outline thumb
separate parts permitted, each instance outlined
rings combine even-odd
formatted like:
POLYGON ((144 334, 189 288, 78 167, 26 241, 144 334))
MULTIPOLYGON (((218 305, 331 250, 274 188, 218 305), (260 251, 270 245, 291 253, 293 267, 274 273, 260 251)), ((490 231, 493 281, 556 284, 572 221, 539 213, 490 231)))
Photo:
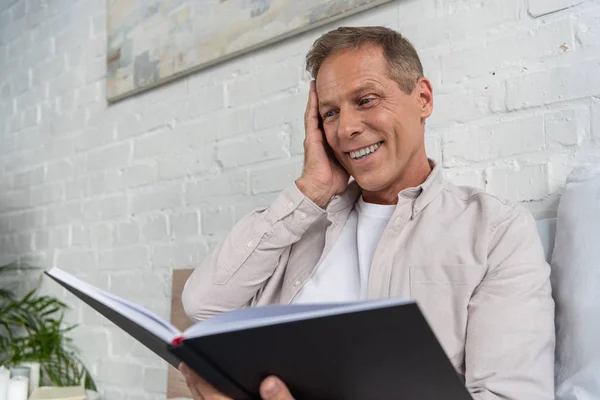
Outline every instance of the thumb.
POLYGON ((260 388, 260 392, 262 400, 294 400, 294 399, 286 385, 278 378, 274 376, 271 376, 262 381, 260 388))

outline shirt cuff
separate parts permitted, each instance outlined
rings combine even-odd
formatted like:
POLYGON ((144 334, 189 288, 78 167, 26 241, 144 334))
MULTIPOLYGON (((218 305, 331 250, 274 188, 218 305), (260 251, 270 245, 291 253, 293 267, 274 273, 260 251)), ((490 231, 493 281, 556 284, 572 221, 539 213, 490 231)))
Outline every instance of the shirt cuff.
POLYGON ((283 190, 270 207, 270 211, 267 220, 273 224, 281 220, 294 234, 301 235, 320 218, 327 214, 325 210, 321 208, 302 193, 294 183, 292 186, 283 190))

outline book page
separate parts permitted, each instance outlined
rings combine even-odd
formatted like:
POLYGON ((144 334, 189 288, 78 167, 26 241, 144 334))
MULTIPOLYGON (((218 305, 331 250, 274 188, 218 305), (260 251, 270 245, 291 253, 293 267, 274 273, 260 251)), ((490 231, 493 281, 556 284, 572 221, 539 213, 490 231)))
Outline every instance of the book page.
POLYGON ((46 272, 49 275, 84 293, 107 307, 124 316, 168 343, 181 334, 179 330, 164 320, 154 313, 136 304, 93 286, 76 278, 72 275, 58 268, 53 268, 46 272))
POLYGON ((285 322, 289 322, 318 317, 366 310, 412 303, 413 301, 406 299, 389 299, 384 300, 343 303, 335 303, 280 305, 273 305, 240 309, 217 315, 204 321, 198 322, 186 330, 183 334, 184 338, 196 337, 228 332, 285 322))

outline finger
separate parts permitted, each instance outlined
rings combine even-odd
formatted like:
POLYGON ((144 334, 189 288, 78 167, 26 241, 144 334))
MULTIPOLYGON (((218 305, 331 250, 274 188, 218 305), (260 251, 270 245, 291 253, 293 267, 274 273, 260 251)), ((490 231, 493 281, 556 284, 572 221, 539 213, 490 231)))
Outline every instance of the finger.
POLYGON ((307 104, 305 115, 305 121, 306 139, 315 139, 320 141, 322 138, 320 132, 319 124, 318 105, 318 99, 316 89, 316 84, 314 80, 310 84, 309 98, 307 104))
POLYGON ((261 384, 260 389, 260 395, 263 400, 294 400, 294 399, 286 385, 278 378, 274 376, 270 376, 264 380, 261 384))

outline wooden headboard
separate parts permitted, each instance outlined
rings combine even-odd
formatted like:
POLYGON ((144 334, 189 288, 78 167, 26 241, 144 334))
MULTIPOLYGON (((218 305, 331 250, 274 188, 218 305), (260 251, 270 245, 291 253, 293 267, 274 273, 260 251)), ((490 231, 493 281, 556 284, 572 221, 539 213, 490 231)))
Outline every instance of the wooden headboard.
MULTIPOLYGON (((171 323, 180 330, 182 331, 192 325, 192 321, 187 316, 184 311, 181 299, 182 292, 186 281, 193 271, 193 269, 181 269, 177 270, 173 270, 172 277, 171 319, 171 323)), ((177 369, 169 365, 167 388, 167 399, 180 398, 193 398, 182 375, 177 369)))

